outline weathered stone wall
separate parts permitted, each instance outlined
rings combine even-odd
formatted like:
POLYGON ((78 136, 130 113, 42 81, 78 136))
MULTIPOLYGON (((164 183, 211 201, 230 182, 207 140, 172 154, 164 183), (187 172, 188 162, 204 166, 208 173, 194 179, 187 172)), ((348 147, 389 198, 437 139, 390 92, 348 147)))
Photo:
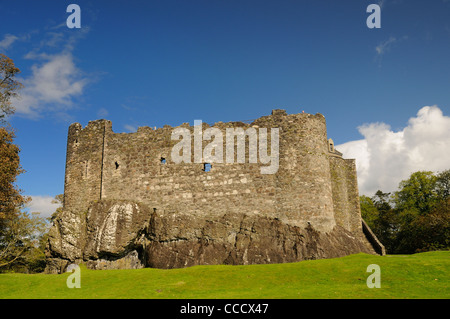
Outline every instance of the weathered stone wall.
POLYGON ((334 211, 336 223, 351 232, 362 232, 362 227, 361 214, 359 202, 359 195, 356 174, 356 167, 354 159, 346 159, 336 156, 330 156, 331 180, 332 184, 333 196, 334 211))
MULTIPOLYGON (((259 118, 251 124, 237 123, 216 123, 213 127, 219 128, 223 133, 223 141, 224 149, 226 144, 225 135, 226 128, 239 126, 245 129, 251 128, 268 128, 268 148, 270 154, 270 128, 280 128, 280 145, 279 170, 274 174, 261 174, 260 168, 270 164, 249 163, 248 157, 249 147, 246 143, 246 162, 230 164, 226 163, 213 163, 210 172, 203 171, 203 163, 185 163, 175 164, 171 159, 171 149, 178 141, 171 141, 171 135, 174 128, 168 126, 154 130, 148 127, 141 128, 135 133, 125 133, 117 134, 112 131, 111 122, 103 120, 91 122, 83 129, 76 123, 70 126, 69 133, 65 195, 66 199, 65 208, 75 208, 84 212, 91 201, 101 199, 126 199, 139 201, 155 209, 170 212, 181 211, 200 215, 213 212, 219 215, 226 213, 239 212, 277 218, 285 222, 305 227, 309 223, 320 230, 329 231, 335 226, 325 119, 322 115, 299 114, 287 115, 281 110, 272 115, 259 118)), ((184 124, 190 131, 194 136, 194 127, 184 124)), ((210 142, 203 141, 203 148, 210 142)), ((204 129, 210 126, 204 123, 204 129)))
MULTIPOLYGON (((285 262, 342 256, 352 253, 365 252, 384 251, 382 246, 366 226, 363 233, 358 191, 355 161, 344 159, 327 138, 325 118, 320 114, 287 114, 282 110, 274 110, 271 115, 261 117, 250 124, 240 122, 216 123, 212 126, 222 133, 223 163, 213 163, 210 171, 204 171, 205 158, 196 159, 194 137, 196 128, 184 122, 180 127, 191 133, 191 163, 177 163, 171 157, 173 147, 180 141, 170 139, 175 128, 168 126, 156 129, 142 127, 135 133, 113 133, 111 122, 106 120, 91 121, 84 129, 77 122, 69 127, 63 212, 56 218, 50 232, 46 251, 48 272, 62 272, 69 263, 84 261, 91 269, 156 267, 167 268, 204 264, 228 263, 235 264, 285 262), (226 128, 239 128, 247 130, 267 129, 267 154, 271 152, 271 131, 279 128, 279 155, 278 170, 273 174, 262 174, 261 169, 271 164, 261 162, 259 151, 256 162, 250 162, 249 136, 245 145, 245 163, 237 163, 238 145, 234 142, 235 163, 226 163, 226 128)), ((211 140, 204 140, 201 150, 210 145, 211 140)), ((203 123, 202 130, 209 128, 209 124, 203 123)))
POLYGON ((104 139, 105 130, 111 130, 111 121, 94 121, 89 123, 87 127, 83 129, 79 123, 72 124, 69 128, 67 145, 66 166, 64 198, 64 207, 66 210, 83 211, 85 212, 92 201, 100 199, 100 190, 102 175, 102 163, 104 139))

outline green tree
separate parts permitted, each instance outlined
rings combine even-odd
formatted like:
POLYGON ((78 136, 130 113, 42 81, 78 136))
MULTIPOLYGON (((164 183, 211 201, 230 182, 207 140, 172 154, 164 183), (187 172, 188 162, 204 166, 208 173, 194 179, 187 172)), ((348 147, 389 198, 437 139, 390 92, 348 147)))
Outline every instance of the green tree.
POLYGON ((363 195, 361 196, 360 197, 360 201, 361 215, 364 220, 372 230, 373 231, 374 231, 379 215, 378 211, 370 197, 363 195))
POLYGON ((449 169, 442 172, 437 175, 436 184, 436 191, 439 198, 439 200, 444 200, 450 197, 450 169, 449 169))
POLYGON ((63 194, 55 195, 55 199, 51 203, 60 204, 50 218, 41 218, 39 212, 32 212, 31 214, 19 212, 14 219, 8 220, 6 229, 3 233, 3 237, 0 237, 0 256, 0 271, 11 270, 22 272, 28 272, 35 273, 44 271, 46 264, 45 250, 48 239, 48 232, 50 224, 62 211, 63 207, 63 194))
POLYGON ((383 244, 388 252, 393 251, 395 246, 395 238, 397 234, 399 228, 399 224, 398 217, 395 212, 391 204, 391 193, 385 193, 380 190, 378 190, 372 198, 374 205, 378 212, 378 217, 375 223, 374 231, 378 238, 383 244))
POLYGON ((397 235, 394 252, 401 253, 411 253, 433 249, 448 247, 448 222, 449 218, 448 199, 450 176, 449 169, 437 175, 429 171, 420 171, 412 173, 410 177, 399 184, 399 191, 395 192, 394 200, 398 217, 400 222, 399 231, 397 235))
POLYGON ((438 196, 436 188, 437 178, 431 171, 417 171, 419 172, 412 173, 409 179, 402 181, 399 186, 400 190, 396 192, 394 197, 395 205, 398 210, 416 212, 419 214, 423 214, 429 212, 437 202, 438 196))
POLYGON ((413 221, 411 227, 415 237, 415 251, 425 251, 441 249, 448 249, 450 246, 450 199, 447 199, 440 202, 434 207, 430 213, 422 215, 413 221))
POLYGON ((450 199, 439 202, 431 211, 426 214, 418 215, 408 223, 404 223, 401 231, 398 235, 396 252, 401 253, 413 253, 427 251, 431 250, 446 249, 450 248, 450 199))
POLYGON ((395 211, 392 207, 390 193, 385 193, 380 190, 378 190, 373 197, 361 196, 360 199, 361 213, 362 217, 383 244, 388 252, 395 250, 395 241, 399 226, 398 218, 395 211))
POLYGON ((0 234, 0 270, 23 268, 28 269, 28 265, 30 261, 35 259, 35 255, 38 251, 41 244, 40 240, 46 229, 46 223, 44 218, 39 217, 39 214, 29 214, 19 210, 13 217, 4 221, 2 231, 0 234))
POLYGON ((450 169, 436 175, 432 172, 420 171, 412 173, 408 179, 400 182, 398 191, 393 194, 377 191, 373 197, 361 196, 360 200, 362 216, 386 248, 388 253, 413 253, 421 251, 440 249, 448 249, 450 245, 450 169))

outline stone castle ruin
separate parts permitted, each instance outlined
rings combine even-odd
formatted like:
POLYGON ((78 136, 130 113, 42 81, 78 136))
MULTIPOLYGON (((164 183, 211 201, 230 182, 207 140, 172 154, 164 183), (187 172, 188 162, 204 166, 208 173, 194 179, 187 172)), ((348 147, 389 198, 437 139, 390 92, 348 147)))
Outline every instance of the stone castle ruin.
MULTIPOLYGON (((50 232, 47 247, 47 273, 63 272, 69 264, 84 262, 90 269, 111 269, 153 267, 158 268, 173 268, 204 264, 254 264, 292 262, 303 260, 338 257, 359 252, 384 254, 384 248, 361 218, 355 161, 343 158, 327 135, 325 117, 320 114, 288 114, 283 110, 273 110, 271 115, 254 120, 251 124, 240 122, 216 123, 212 127, 223 132, 224 146, 227 128, 241 128, 245 133, 250 128, 267 128, 267 153, 275 141, 271 140, 270 129, 277 128, 279 132, 277 170, 272 174, 262 174, 261 169, 269 164, 252 161, 249 138, 245 139, 245 161, 232 162, 224 161, 209 162, 193 153, 197 148, 192 140, 191 161, 179 162, 171 160, 173 148, 180 142, 172 137, 175 128, 166 125, 162 128, 141 127, 134 133, 113 133, 111 122, 106 120, 91 121, 84 129, 78 122, 70 125, 68 136, 63 210, 56 218, 50 232)), ((195 127, 185 123, 179 126, 195 135, 195 127)), ((244 148, 238 144, 233 146, 235 158, 244 148)), ((204 139, 201 146, 205 148, 212 141, 204 139)), ((202 123, 202 130, 209 128, 208 124, 202 123)))

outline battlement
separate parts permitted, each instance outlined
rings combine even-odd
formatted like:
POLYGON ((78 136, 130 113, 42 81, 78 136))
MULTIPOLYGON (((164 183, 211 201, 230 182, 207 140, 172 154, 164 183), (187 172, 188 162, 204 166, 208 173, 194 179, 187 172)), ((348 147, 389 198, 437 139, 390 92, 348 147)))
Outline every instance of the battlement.
POLYGON ((86 211, 91 202, 103 199, 121 199, 134 200, 145 204, 162 214, 181 212, 200 215, 214 214, 219 215, 236 212, 276 218, 290 225, 305 227, 309 224, 322 231, 330 231, 337 224, 351 231, 361 230, 361 221, 354 161, 342 160, 342 154, 335 150, 327 137, 325 117, 321 114, 287 114, 285 110, 273 110, 270 115, 260 117, 250 123, 238 122, 218 122, 212 125, 201 123, 201 127, 184 123, 176 127, 166 125, 161 128, 141 127, 134 133, 114 133, 111 121, 105 120, 90 121, 84 129, 79 123, 70 124, 67 145, 64 209, 75 211, 86 211), (272 163, 260 161, 265 149, 268 156, 274 156, 274 142, 278 142, 277 170, 272 174, 260 173, 272 163), (175 148, 180 146, 181 135, 174 138, 174 132, 183 132, 191 137, 191 141, 184 141, 184 151, 189 150, 190 154, 185 154, 184 161, 180 162, 173 158, 175 148), (228 133, 244 134, 243 145, 236 142, 232 148, 234 157, 229 157, 230 149, 224 147, 236 139, 228 133), (252 145, 251 132, 256 132, 258 140, 252 145), (261 139, 263 131, 267 132, 267 142, 261 139), (194 140, 203 133, 198 145, 194 140), (244 160, 239 160, 239 154, 244 154, 244 160), (279 133, 278 137, 270 133, 275 131, 279 133), (204 156, 208 149, 210 156, 204 156), (256 161, 253 155, 257 149, 256 161), (200 156, 195 152, 201 150, 200 156))

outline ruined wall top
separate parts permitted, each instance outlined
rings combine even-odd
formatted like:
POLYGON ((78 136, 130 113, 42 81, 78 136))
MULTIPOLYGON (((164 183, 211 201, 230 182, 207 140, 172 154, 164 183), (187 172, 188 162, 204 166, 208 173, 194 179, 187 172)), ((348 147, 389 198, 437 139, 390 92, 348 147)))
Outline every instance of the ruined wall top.
MULTIPOLYGON (((310 119, 322 120, 325 124, 325 117, 320 113, 313 114, 307 113, 287 114, 286 110, 282 109, 273 109, 270 115, 264 116, 254 120, 236 121, 225 122, 219 121, 211 125, 205 122, 201 123, 206 127, 217 127, 221 128, 230 127, 249 127, 260 124, 264 124, 268 127, 273 127, 280 121, 286 120, 292 123, 296 120, 303 119, 305 120, 310 119)), ((112 123, 110 120, 102 119, 90 121, 84 128, 80 123, 76 122, 70 125, 70 130, 85 130, 100 131, 105 129, 108 131, 112 131, 112 123)), ((115 133, 118 134, 132 134, 142 132, 156 132, 165 129, 170 129, 178 127, 194 127, 189 122, 185 122, 180 125, 175 127, 166 124, 162 127, 143 126, 138 128, 136 132, 132 133, 115 133)))

